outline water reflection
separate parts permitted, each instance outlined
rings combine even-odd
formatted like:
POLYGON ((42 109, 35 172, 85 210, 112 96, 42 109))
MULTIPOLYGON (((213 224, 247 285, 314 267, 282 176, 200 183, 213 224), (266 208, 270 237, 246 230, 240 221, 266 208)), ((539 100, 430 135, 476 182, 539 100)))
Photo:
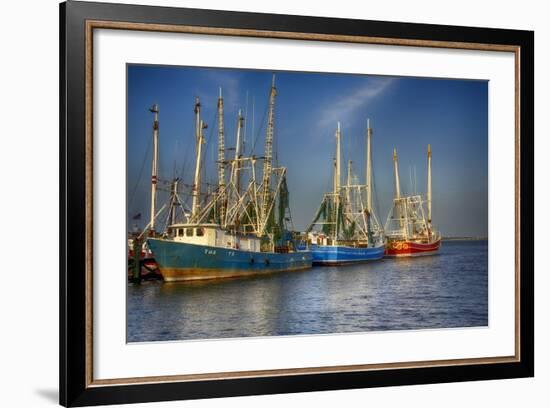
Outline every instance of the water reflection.
POLYGON ((446 243, 442 248, 440 255, 413 259, 386 259, 368 264, 343 267, 318 267, 308 271, 282 273, 266 276, 220 281, 184 283, 151 283, 128 287, 128 341, 149 341, 329 333, 380 330, 483 326, 487 326, 487 241, 446 243))

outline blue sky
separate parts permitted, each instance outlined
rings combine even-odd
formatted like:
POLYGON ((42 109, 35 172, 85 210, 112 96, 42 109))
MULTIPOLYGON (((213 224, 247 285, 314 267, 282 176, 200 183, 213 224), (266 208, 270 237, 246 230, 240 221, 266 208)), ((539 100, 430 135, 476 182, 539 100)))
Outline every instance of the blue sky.
MULTIPOLYGON (((433 221, 445 236, 487 236, 488 176, 488 85, 486 81, 293 72, 276 72, 275 144, 279 163, 288 168, 288 184, 291 196, 291 209, 295 225, 299 229, 305 228, 311 220, 325 191, 330 190, 335 141, 334 134, 337 122, 341 121, 343 164, 352 159, 355 174, 363 182, 365 169, 365 131, 368 117, 373 129, 373 155, 376 196, 374 202, 378 217, 384 224, 393 196, 392 150, 397 147, 400 167, 401 186, 404 193, 412 192, 416 183, 416 192, 424 194, 426 190, 426 153, 428 142, 432 146, 433 198, 433 221), (416 171, 416 180, 410 181, 416 171)), ((216 182, 216 172, 212 164, 216 157, 216 106, 219 87, 223 88, 225 115, 226 146, 235 146, 237 110, 246 111, 245 151, 262 155, 265 131, 265 115, 272 75, 271 71, 129 65, 127 81, 128 179, 128 217, 141 212, 141 227, 148 221, 151 162, 152 114, 147 110, 154 102, 160 105, 159 124, 159 178, 168 181, 176 174, 191 183, 194 163, 194 102, 196 95, 201 99, 203 118, 208 124, 205 159, 211 163, 205 168, 207 181, 216 182)), ((166 201, 166 193, 160 192, 159 203, 166 201)))

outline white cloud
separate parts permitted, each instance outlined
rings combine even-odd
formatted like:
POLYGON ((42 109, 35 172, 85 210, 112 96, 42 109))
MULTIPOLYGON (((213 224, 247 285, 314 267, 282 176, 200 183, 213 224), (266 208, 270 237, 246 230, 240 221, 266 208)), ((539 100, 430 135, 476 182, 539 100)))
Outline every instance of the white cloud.
POLYGON ((209 70, 205 72, 206 77, 205 78, 207 82, 212 84, 212 88, 216 90, 215 98, 213 99, 217 100, 218 94, 218 88, 221 86, 225 103, 229 107, 237 105, 239 103, 240 95, 240 81, 234 73, 221 70, 209 70))
POLYGON ((390 87, 396 80, 395 78, 369 78, 364 85, 355 89, 351 92, 344 95, 329 105, 324 107, 318 115, 318 124, 320 128, 325 128, 329 126, 335 127, 338 121, 344 122, 357 112, 360 108, 364 108, 367 104, 375 99, 390 87))

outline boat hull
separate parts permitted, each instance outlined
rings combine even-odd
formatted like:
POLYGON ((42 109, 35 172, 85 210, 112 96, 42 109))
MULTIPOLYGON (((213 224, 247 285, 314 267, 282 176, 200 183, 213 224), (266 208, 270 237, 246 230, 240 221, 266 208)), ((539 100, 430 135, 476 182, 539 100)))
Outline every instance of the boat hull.
POLYGON ((312 268, 312 256, 310 251, 302 251, 287 253, 276 253, 254 252, 236 249, 184 243, 161 239, 152 238, 148 240, 148 244, 154 255, 164 280, 168 282, 177 281, 188 281, 229 278, 267 274, 277 272, 302 270, 312 268))
POLYGON ((327 266, 336 265, 341 265, 366 262, 382 259, 384 255, 384 246, 370 247, 331 246, 315 245, 311 245, 310 248, 313 259, 313 265, 323 265, 327 266))
POLYGON ((385 256, 390 257, 408 257, 432 255, 436 254, 440 248, 441 244, 441 239, 430 243, 419 243, 405 240, 401 241, 391 241, 387 243, 386 247, 385 256))

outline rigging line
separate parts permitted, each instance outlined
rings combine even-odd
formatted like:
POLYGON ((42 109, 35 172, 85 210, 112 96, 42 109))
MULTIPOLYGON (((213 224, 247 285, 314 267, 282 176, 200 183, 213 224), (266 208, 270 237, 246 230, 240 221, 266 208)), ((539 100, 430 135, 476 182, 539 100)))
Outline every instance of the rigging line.
MULTIPOLYGON (((373 194, 374 194, 376 210, 376 214, 381 214, 380 209, 379 199, 376 186, 376 179, 374 169, 375 168, 374 164, 374 160, 375 159, 371 158, 371 168, 372 176, 371 174, 372 180, 373 194)), ((374 217, 378 220, 378 225, 376 227, 381 228, 380 222, 378 219, 378 216, 374 217)))
POLYGON ((180 150, 180 142, 179 138, 176 138, 175 141, 175 145, 174 156, 173 175, 173 179, 177 178, 178 174, 178 161, 180 150))
POLYGON ((146 151, 145 154, 139 174, 138 179, 137 179, 132 192, 130 201, 129 202, 133 210, 135 210, 133 207, 136 191, 137 193, 137 188, 141 181, 145 165, 147 157, 149 154, 152 142, 152 138, 148 138, 148 146, 146 151))
POLYGON ((264 125, 268 110, 269 110, 269 98, 271 91, 271 87, 268 95, 268 99, 265 110, 256 135, 251 149, 251 154, 253 154, 255 150, 255 148, 264 125))
MULTIPOLYGON (((278 156, 278 138, 274 131, 273 130, 274 147, 274 151, 275 167, 279 167, 278 156)), ((275 124, 273 127, 275 131, 275 126, 275 124)))
MULTIPOLYGON (((208 134, 206 143, 204 156, 206 160, 206 158, 208 154, 208 150, 210 145, 210 143, 215 126, 216 125, 209 125, 207 122, 207 125, 210 131, 206 133, 208 134)), ((199 171, 199 172, 203 172, 204 169, 204 171, 203 175, 207 178, 206 168, 205 164, 205 160, 200 160, 199 171)), ((214 111, 214 115, 213 115, 211 123, 214 124, 216 120, 217 115, 217 111, 214 111)), ((208 181, 207 179, 207 183, 208 185, 208 181)))
POLYGON ((183 161, 182 166, 180 166, 180 170, 176 173, 176 178, 177 178, 183 181, 183 178, 186 173, 187 167, 187 156, 184 156, 184 160, 183 161))
MULTIPOLYGON (((255 97, 253 94, 252 99, 252 119, 251 128, 251 132, 252 136, 254 134, 255 126, 255 97)), ((243 149, 244 151, 245 144, 243 144, 243 149)), ((246 139, 243 141, 246 142, 246 139)))
POLYGON ((412 168, 413 167, 409 166, 409 175, 410 181, 409 179, 410 184, 410 188, 409 186, 411 193, 409 194, 414 195, 414 191, 412 175, 412 168))
MULTIPOLYGON (((188 148, 187 143, 183 144, 184 153, 184 158, 182 166, 180 168, 180 172, 177 174, 180 175, 181 173, 181 179, 183 179, 183 175, 186 174, 188 162, 189 162, 189 156, 191 149, 192 148, 188 148)), ((194 122, 194 114, 190 115, 190 123, 193 124, 194 122)), ((192 134, 191 138, 189 139, 193 140, 195 136, 194 135, 194 131, 189 132, 192 134)), ((185 142, 185 138, 184 141, 185 142)))
POLYGON ((416 173, 416 166, 415 164, 413 168, 414 174, 414 193, 416 196, 417 192, 417 181, 416 176, 417 178, 416 173))
POLYGON ((248 106, 249 92, 248 90, 246 91, 245 106, 244 118, 245 117, 244 125, 243 140, 246 141, 248 125, 248 106))
MULTIPOLYGON (((330 155, 328 161, 330 164, 330 168, 329 177, 326 182, 327 182, 327 187, 324 192, 333 192, 335 172, 335 162, 334 164, 335 157, 335 153, 332 153, 331 157, 330 155)), ((329 137, 330 139, 330 135, 329 133, 329 137)))

